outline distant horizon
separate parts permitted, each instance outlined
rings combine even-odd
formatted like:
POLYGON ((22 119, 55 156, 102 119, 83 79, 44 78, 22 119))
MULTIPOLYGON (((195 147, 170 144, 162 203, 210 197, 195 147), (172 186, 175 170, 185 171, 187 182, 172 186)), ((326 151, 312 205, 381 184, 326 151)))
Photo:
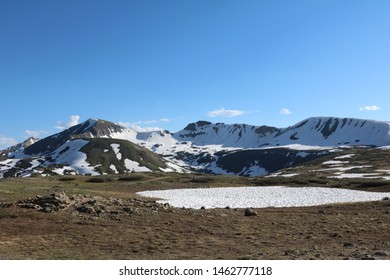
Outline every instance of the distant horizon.
POLYGON ((311 117, 322 116, 344 117, 382 121, 390 120, 390 16, 390 1, 376 0, 279 1, 191 0, 142 1, 76 0, 40 1, 19 0, 0 2, 0 35, 3 42, 0 46, 0 84, 1 102, 0 149, 19 143, 30 137, 43 138, 56 133, 88 117, 95 117, 143 129, 150 127, 179 131, 192 122, 202 120, 219 123, 262 125, 284 128, 311 117))

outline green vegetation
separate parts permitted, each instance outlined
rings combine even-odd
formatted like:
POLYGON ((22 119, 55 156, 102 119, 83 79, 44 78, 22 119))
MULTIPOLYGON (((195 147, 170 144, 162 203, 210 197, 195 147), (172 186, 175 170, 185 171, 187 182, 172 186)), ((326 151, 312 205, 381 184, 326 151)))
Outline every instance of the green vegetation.
POLYGON ((145 176, 140 174, 134 174, 132 175, 121 177, 118 178, 119 181, 126 181, 128 182, 141 181, 145 179, 145 176))
POLYGON ((164 162, 160 157, 160 156, 140 146, 125 140, 99 138, 95 139, 89 139, 89 143, 80 150, 87 155, 87 160, 91 165, 97 166, 96 168, 100 173, 115 174, 111 167, 113 164, 119 173, 124 173, 129 172, 125 164, 124 159, 128 159, 134 161, 139 162, 141 167, 142 166, 146 167, 151 170, 156 171, 160 168, 167 168, 164 162), (122 156, 121 160, 118 158, 111 146, 113 144, 119 144, 119 151, 122 156))

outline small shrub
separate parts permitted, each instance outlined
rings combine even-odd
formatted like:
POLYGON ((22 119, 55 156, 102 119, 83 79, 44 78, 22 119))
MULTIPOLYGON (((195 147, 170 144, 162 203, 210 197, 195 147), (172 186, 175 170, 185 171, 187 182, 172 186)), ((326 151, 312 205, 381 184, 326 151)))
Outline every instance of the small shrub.
POLYGON ((359 187, 364 188, 369 188, 382 187, 390 184, 389 183, 388 181, 376 180, 378 181, 364 181, 359 184, 359 187))
POLYGON ((75 177, 61 177, 57 180, 62 181, 74 181, 75 179, 75 177))
POLYGON ((103 183, 111 181, 111 180, 108 179, 110 178, 95 177, 93 177, 88 180, 87 181, 87 182, 94 183, 103 183))
POLYGON ((142 175, 135 174, 133 175, 122 177, 121 177, 117 180, 122 181, 132 182, 135 181, 142 181, 145 177, 142 175))
POLYGON ((191 181, 191 182, 196 183, 204 184, 209 183, 214 181, 214 178, 210 177, 196 177, 198 178, 193 178, 191 181))

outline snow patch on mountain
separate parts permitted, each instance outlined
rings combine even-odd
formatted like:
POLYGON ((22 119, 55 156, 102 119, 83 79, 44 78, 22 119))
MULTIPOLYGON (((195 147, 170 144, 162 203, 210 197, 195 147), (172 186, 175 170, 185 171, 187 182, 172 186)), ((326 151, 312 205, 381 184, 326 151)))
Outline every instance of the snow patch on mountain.
POLYGON ((148 168, 144 166, 140 166, 140 164, 138 162, 127 159, 126 158, 124 162, 127 169, 132 172, 149 172, 152 171, 148 168))
POLYGON ((113 150, 116 155, 117 159, 120 160, 122 159, 122 154, 121 154, 119 149, 120 145, 118 144, 111 144, 111 146, 113 150))
POLYGON ((248 148, 292 145, 296 144, 301 145, 325 147, 329 146, 352 145, 368 145, 379 146, 390 145, 390 123, 367 120, 353 119, 343 118, 318 117, 307 119, 293 126, 286 128, 279 128, 264 126, 252 126, 244 124, 239 124, 229 125, 220 123, 216 124, 202 121, 188 125, 185 129, 174 134, 175 139, 186 141, 191 141, 196 145, 200 145, 221 144, 225 147, 237 147, 248 148))
POLYGON ((118 174, 119 173, 115 165, 113 164, 111 164, 110 167, 110 169, 114 171, 115 174, 118 174))
MULTIPOLYGON (((51 156, 55 161, 56 164, 61 164, 69 166, 73 170, 74 170, 79 174, 85 174, 98 175, 100 174, 94 170, 96 166, 92 166, 86 161, 87 157, 86 154, 80 151, 82 147, 83 147, 90 142, 86 140, 76 139, 78 140, 73 140, 66 143, 62 146, 55 150, 51 156)), ((62 172, 66 169, 57 169, 58 172, 62 172)))

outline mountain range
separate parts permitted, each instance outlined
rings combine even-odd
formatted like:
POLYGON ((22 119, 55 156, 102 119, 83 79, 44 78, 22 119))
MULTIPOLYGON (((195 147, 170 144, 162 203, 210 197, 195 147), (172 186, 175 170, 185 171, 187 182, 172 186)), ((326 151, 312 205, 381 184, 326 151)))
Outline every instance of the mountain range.
POLYGON ((184 129, 174 133, 164 130, 148 132, 138 132, 106 120, 91 119, 58 133, 42 139, 29 138, 24 142, 0 151, 0 177, 16 177, 78 174, 83 175, 122 174, 130 172, 201 172, 215 174, 227 174, 245 176, 261 176, 310 161, 352 147, 376 148, 390 145, 390 122, 347 118, 323 117, 312 117, 286 128, 279 128, 268 126, 258 126, 243 124, 229 124, 200 121, 187 125, 184 129))

